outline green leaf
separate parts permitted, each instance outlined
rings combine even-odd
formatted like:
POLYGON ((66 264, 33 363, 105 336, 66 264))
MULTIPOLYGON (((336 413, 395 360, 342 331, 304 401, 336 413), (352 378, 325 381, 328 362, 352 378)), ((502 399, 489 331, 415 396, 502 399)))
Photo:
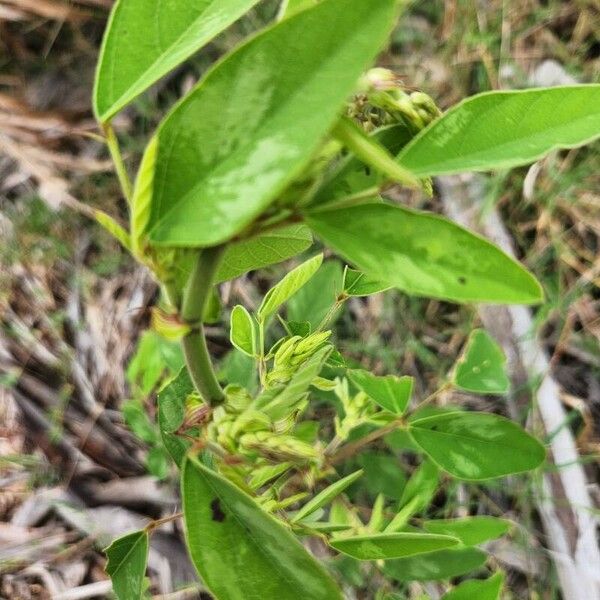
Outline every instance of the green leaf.
POLYGON ((349 379, 362 391, 381 407, 399 416, 404 413, 410 400, 414 382, 411 376, 397 377, 393 375, 381 376, 377 376, 365 370, 349 370, 348 375, 349 379))
POLYGON ((464 546, 472 546, 480 544, 488 540, 495 539, 504 535, 510 530, 512 524, 508 520, 486 516, 476 516, 463 518, 427 520, 422 523, 422 526, 427 532, 457 537, 464 546))
POLYGON ((282 262, 299 254, 309 248, 313 242, 310 230, 304 224, 294 224, 274 229, 257 236, 228 245, 218 271, 216 278, 217 283, 233 279, 252 271, 277 263, 282 262))
POLYGON ((188 58, 251 8, 259 0, 185 0, 174 3, 151 0, 119 0, 113 8, 103 41, 96 78, 93 101, 96 116, 100 122, 107 122, 120 110, 162 77, 188 58))
POLYGON ((231 322, 230 339, 232 344, 239 350, 247 355, 253 357, 256 353, 256 329, 255 322, 253 318, 244 307, 240 305, 236 305, 233 309, 231 315, 231 322))
POLYGON ((502 394, 508 392, 510 383, 509 379, 506 373, 506 358, 501 348, 485 330, 477 329, 472 332, 463 355, 455 367, 453 378, 454 382, 458 387, 475 393, 488 394, 502 394))
POLYGON ((403 530, 411 517, 427 508, 431 502, 437 491, 439 483, 439 471, 435 464, 430 461, 426 460, 413 472, 404 489, 399 504, 399 510, 384 530, 387 534, 403 530))
POLYGON ((291 271, 277 284, 267 292, 257 312, 258 320, 264 322, 283 304, 311 279, 321 265, 323 258, 323 254, 319 254, 314 257, 306 261, 291 271))
POLYGON ((503 417, 494 414, 457 412, 420 419, 410 423, 410 433, 421 448, 443 469, 457 478, 469 480, 484 480, 535 469, 545 460, 545 448, 515 423, 503 417))
POLYGON ((504 582, 504 573, 498 572, 486 580, 468 580, 461 583, 443 596, 441 600, 499 600, 504 582))
POLYGON ((287 18, 295 14, 300 11, 313 6, 317 4, 318 0, 283 0, 282 4, 280 8, 279 18, 287 18))
POLYGON ((313 498, 295 514, 291 521, 293 523, 300 521, 312 514, 320 508, 328 504, 348 487, 362 476, 363 470, 358 470, 334 483, 323 490, 313 498))
POLYGON ((391 559, 426 553, 458 545, 459 541, 454 537, 414 533, 384 533, 380 534, 365 535, 335 539, 329 542, 332 547, 341 552, 360 560, 368 560, 391 559))
POLYGON ((288 462, 285 462, 274 465, 267 465, 253 469, 248 485, 255 490, 260 488, 273 479, 277 478, 291 468, 293 464, 288 462))
POLYGON ((147 560, 149 543, 147 532, 143 530, 131 533, 117 539, 105 550, 108 560, 106 567, 106 572, 111 578, 114 592, 118 600, 132 600, 141 599, 147 560))
POLYGON ((342 268, 338 260, 331 260, 323 263, 311 280, 296 293, 288 302, 287 311, 288 319, 298 322, 309 322, 314 330, 318 327, 331 309, 342 289, 342 268))
POLYGON ((240 232, 270 205, 307 166, 354 88, 360 75, 373 61, 394 25, 398 2, 394 0, 324 0, 315 7, 301 12, 256 36, 222 60, 165 119, 157 132, 158 146, 149 235, 152 242, 162 245, 203 247, 215 245, 230 239, 240 232))
POLYGON ((284 526, 262 510, 253 499, 218 474, 208 469, 195 459, 188 457, 184 462, 182 478, 182 491, 186 536, 191 557, 200 575, 212 594, 223 600, 297 600, 300 589, 304 597, 316 600, 341 600, 341 594, 333 581, 321 566, 305 549, 284 526))
POLYGON ((306 215, 306 222, 317 235, 343 257, 373 278, 384 281, 410 294, 464 302, 537 303, 543 298, 539 283, 522 266, 488 241, 439 216, 384 204, 370 204, 339 210, 314 212, 306 215))
POLYGON ((183 367, 177 376, 158 393, 158 422, 163 444, 177 465, 180 466, 190 443, 175 434, 185 422, 186 398, 196 390, 185 367, 183 367))
POLYGON ((544 89, 490 92, 469 98, 451 109, 408 144, 398 157, 398 162, 419 177, 443 174, 508 168, 533 162, 554 149, 575 147, 587 143, 600 136, 600 85, 577 85, 544 89))
POLYGON ((387 290, 391 287, 387 282, 383 282, 372 278, 362 272, 346 267, 344 274, 344 292, 347 296, 354 297, 361 297, 376 294, 387 290))
POLYGON ((99 224, 121 244, 124 248, 130 252, 132 251, 132 242, 130 234, 114 219, 106 213, 98 209, 94 209, 93 214, 96 221, 99 224))
POLYGON ((409 557, 386 562, 384 569, 386 575, 398 581, 404 582, 415 581, 436 581, 448 579, 459 576, 472 571, 482 566, 487 561, 487 555, 479 549, 473 548, 462 548, 453 550, 444 550, 433 552, 423 556, 409 557))

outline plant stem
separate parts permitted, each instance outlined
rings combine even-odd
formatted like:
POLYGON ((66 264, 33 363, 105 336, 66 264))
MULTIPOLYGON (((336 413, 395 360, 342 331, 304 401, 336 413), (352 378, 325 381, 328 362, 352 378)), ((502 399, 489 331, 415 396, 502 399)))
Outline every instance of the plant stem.
POLYGON ((118 179, 124 196, 128 203, 131 204, 133 193, 133 187, 130 179, 124 164, 117 137, 111 124, 107 122, 103 127, 106 138, 106 143, 113 161, 118 179))
POLYGON ((310 206, 307 208, 307 212, 315 213, 342 209, 364 204, 368 201, 376 198, 382 191, 382 186, 374 186, 351 195, 345 196, 338 199, 314 206, 310 206))
POLYGON ((421 187, 419 179, 401 165, 387 150, 384 146, 368 135, 350 119, 343 117, 337 123, 332 131, 333 136, 340 141, 343 145, 354 153, 357 158, 375 168, 392 181, 403 184, 408 187, 417 189, 421 187))
POLYGON ((207 404, 213 406, 223 402, 224 395, 213 368, 207 345, 202 321, 205 308, 212 290, 213 283, 225 246, 219 246, 198 251, 196 261, 185 288, 182 302, 181 313, 182 319, 192 327, 192 331, 182 339, 182 345, 186 361, 187 368, 195 387, 207 404))
POLYGON ((372 432, 364 437, 356 441, 341 447, 339 451, 334 454, 329 460, 329 464, 333 466, 347 459, 357 453, 359 450, 399 428, 404 426, 404 419, 399 418, 385 426, 372 432))

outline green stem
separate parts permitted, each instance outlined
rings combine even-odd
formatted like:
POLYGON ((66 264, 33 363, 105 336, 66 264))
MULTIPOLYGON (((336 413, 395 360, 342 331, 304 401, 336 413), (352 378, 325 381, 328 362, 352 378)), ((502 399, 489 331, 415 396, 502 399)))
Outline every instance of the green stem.
POLYGON ((118 179, 124 196, 129 204, 131 204, 133 193, 133 187, 125 166, 116 135, 110 123, 106 123, 103 127, 106 138, 106 143, 113 161, 118 179))
POLYGON ((382 193, 382 186, 373 186, 362 191, 314 206, 308 207, 308 211, 312 213, 324 212, 331 210, 338 210, 364 204, 370 201, 374 201, 382 193))
POLYGON ((376 169, 389 179, 411 188, 421 188, 421 182, 409 171, 399 164, 384 146, 368 135, 350 119, 342 117, 333 128, 332 134, 337 139, 358 158, 362 161, 376 169))
POLYGON ((211 292, 213 283, 225 246, 218 246, 199 251, 197 257, 196 262, 188 280, 183 297, 181 311, 181 318, 192 327, 192 331, 182 339, 182 345, 189 374, 197 390, 205 401, 212 406, 219 404, 223 401, 224 395, 213 368, 208 349, 202 321, 205 308, 211 292))

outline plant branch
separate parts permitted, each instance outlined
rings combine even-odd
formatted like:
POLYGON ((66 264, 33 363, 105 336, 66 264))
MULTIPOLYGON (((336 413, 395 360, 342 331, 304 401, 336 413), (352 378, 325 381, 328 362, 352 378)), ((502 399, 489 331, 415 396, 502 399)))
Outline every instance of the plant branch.
POLYGON ((372 432, 356 441, 341 447, 339 451, 330 458, 329 463, 332 467, 349 458, 366 446, 378 440, 402 426, 404 425, 404 420, 400 418, 393 421, 387 425, 372 432))
POLYGON ((182 339, 182 345, 189 374, 197 390, 205 401, 212 406, 220 403, 224 400, 224 395, 213 368, 208 349, 202 321, 206 305, 212 290, 213 283, 225 246, 218 246, 199 251, 193 268, 184 291, 181 310, 181 318, 192 327, 192 331, 182 339))
POLYGON ((118 179, 124 196, 129 204, 131 204, 133 193, 133 187, 125 166, 116 135, 111 124, 109 123, 103 125, 103 129, 106 137, 106 143, 113 161, 118 179))

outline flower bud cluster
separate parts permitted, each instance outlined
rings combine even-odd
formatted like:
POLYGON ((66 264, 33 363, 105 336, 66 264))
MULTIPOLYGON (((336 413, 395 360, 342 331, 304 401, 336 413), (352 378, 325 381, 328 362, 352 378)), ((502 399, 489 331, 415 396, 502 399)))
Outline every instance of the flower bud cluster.
POLYGON ((355 395, 351 395, 349 389, 348 381, 345 379, 336 379, 336 386, 334 391, 341 403, 344 412, 343 416, 336 416, 334 421, 335 427, 336 438, 341 441, 346 440, 353 429, 369 421, 373 413, 373 404, 365 393, 360 392, 355 395))
POLYGON ((298 367, 325 345, 328 341, 331 335, 331 331, 319 332, 311 334, 306 337, 297 336, 293 336, 285 340, 277 346, 274 355, 273 367, 267 375, 266 380, 267 387, 271 387, 277 385, 287 383, 298 369, 298 367))
POLYGON ((371 106, 384 112, 386 116, 380 124, 399 122, 404 124, 415 134, 420 131, 440 116, 441 112, 431 97, 423 92, 417 91, 409 93, 403 88, 402 81, 391 71, 381 68, 369 70, 362 81, 363 95, 371 106))

